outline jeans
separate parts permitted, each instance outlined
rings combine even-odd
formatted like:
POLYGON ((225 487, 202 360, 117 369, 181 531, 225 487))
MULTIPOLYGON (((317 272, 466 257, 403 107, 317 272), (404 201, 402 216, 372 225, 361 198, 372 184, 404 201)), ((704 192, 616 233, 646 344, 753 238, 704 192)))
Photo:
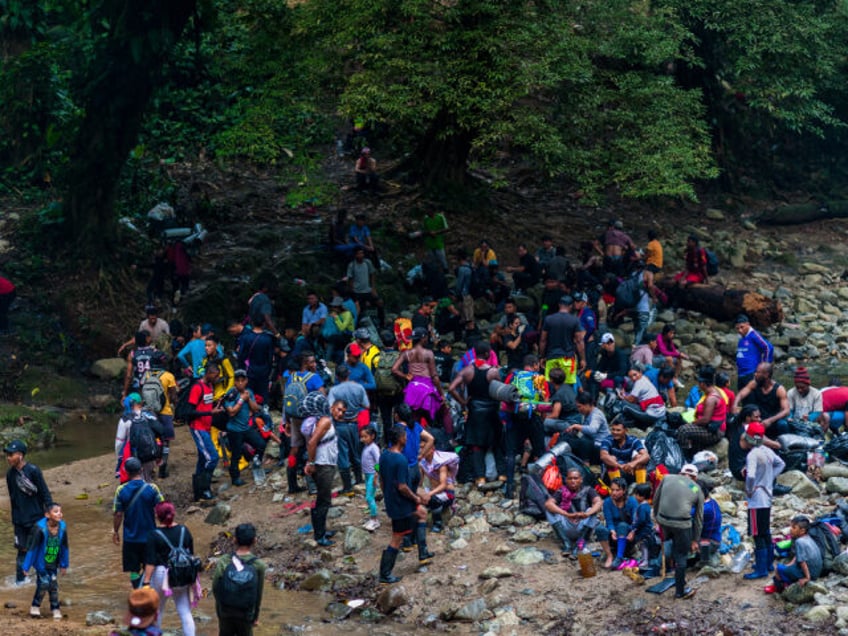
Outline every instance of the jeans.
POLYGON ((227 435, 229 442, 231 455, 230 459, 229 474, 232 479, 237 479, 240 473, 239 468, 239 464, 244 452, 244 442, 256 449, 256 456, 261 459, 265 451, 266 443, 256 428, 250 428, 249 430, 237 432, 228 431, 227 435))
POLYGON ((797 563, 792 565, 777 564, 776 569, 777 577, 783 582, 787 584, 794 583, 805 576, 803 571, 797 563))
POLYGON ((635 424, 637 428, 645 429, 653 425, 665 416, 665 409, 662 414, 657 416, 651 415, 642 410, 638 404, 628 403, 623 404, 622 416, 627 420, 635 424))
POLYGON ((565 529, 566 534, 570 540, 576 540, 582 538, 588 540, 594 530, 598 536, 599 540, 605 540, 609 536, 605 528, 599 526, 599 519, 595 516, 585 518, 576 523, 562 515, 545 511, 546 518, 550 524, 561 523, 565 529))
POLYGON ((338 466, 339 470, 349 470, 352 466, 356 472, 361 471, 361 454, 360 443, 357 424, 352 422, 334 422, 338 443, 338 466))
MULTIPOLYGON (((195 636, 195 623, 191 612, 190 595, 190 586, 184 586, 182 587, 172 588, 172 598, 181 622, 182 628, 182 634, 185 636, 195 636)), ((168 597, 164 594, 163 589, 167 573, 167 567, 160 565, 155 568, 151 580, 151 587, 159 593, 160 607, 156 623, 160 630, 165 607, 168 597)))
POLYGON ((369 511, 369 515, 372 517, 377 517, 378 513, 376 502, 376 476, 375 472, 370 474, 365 474, 366 493, 365 496, 369 511))
POLYGON ((50 606, 51 610, 59 609, 60 605, 58 590, 58 586, 57 569, 37 572, 36 583, 36 589, 31 606, 40 607, 41 603, 46 592, 49 592, 50 606))
POLYGON ((197 448, 198 456, 196 467, 195 474, 201 474, 205 471, 212 472, 218 464, 219 456, 212 440, 210 432, 196 429, 192 429, 191 434, 197 448))
POLYGON ((332 486, 336 471, 336 465, 316 465, 313 476, 317 489, 315 505, 312 514, 313 535, 315 540, 323 538, 326 531, 326 522, 327 514, 332 502, 332 486))

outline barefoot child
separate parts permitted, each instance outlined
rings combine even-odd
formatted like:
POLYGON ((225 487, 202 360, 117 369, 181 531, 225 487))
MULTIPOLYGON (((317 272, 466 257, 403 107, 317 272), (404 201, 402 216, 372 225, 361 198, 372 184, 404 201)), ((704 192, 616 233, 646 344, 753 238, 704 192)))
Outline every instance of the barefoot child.
POLYGON ((369 510, 369 518, 362 527, 372 533, 381 526, 377 517, 376 492, 376 472, 379 464, 380 450, 376 443, 377 431, 373 426, 369 425, 360 430, 360 439, 363 449, 361 455, 361 467, 365 479, 366 489, 365 497, 369 510))
POLYGON ((54 620, 62 620, 58 591, 58 570, 65 574, 69 561, 69 555, 67 533, 61 506, 55 502, 47 505, 44 517, 35 526, 23 566, 25 573, 34 567, 37 574, 37 584, 30 611, 30 617, 41 617, 40 606, 46 592, 49 592, 50 604, 54 620))

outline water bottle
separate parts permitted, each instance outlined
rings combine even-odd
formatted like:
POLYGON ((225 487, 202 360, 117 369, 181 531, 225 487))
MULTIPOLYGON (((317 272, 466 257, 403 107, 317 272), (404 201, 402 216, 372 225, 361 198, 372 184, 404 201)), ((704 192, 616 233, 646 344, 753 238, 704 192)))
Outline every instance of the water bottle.
POLYGON ((744 569, 750 560, 751 555, 747 548, 741 547, 731 559, 730 570, 734 573, 741 573, 744 569))

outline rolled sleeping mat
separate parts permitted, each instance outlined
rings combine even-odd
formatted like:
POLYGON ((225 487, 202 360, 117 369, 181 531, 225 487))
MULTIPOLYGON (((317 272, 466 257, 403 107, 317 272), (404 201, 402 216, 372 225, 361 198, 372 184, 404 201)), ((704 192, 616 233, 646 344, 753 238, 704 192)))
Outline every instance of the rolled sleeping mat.
POLYGON ((519 396, 517 388, 510 384, 506 384, 497 380, 492 380, 489 385, 489 395, 491 399, 503 402, 515 402, 519 400, 519 396))
POLYGON ((539 475, 543 472, 548 465, 555 461, 557 457, 567 454, 571 452, 571 448, 568 442, 562 441, 553 446, 550 450, 545 453, 535 462, 528 465, 528 472, 532 474, 539 475))

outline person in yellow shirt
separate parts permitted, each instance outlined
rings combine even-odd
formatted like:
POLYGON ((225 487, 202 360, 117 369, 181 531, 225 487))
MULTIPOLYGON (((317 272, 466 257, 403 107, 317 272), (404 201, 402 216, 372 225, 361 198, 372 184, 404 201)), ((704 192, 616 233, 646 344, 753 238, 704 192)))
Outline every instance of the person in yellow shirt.
POLYGON ((667 295, 655 286, 655 276, 661 273, 663 268, 663 249, 654 230, 650 230, 647 232, 649 241, 645 250, 645 281, 652 299, 656 302, 658 300, 664 304, 667 302, 667 295))
MULTIPOLYGON (((219 355, 219 339, 215 334, 209 334, 205 340, 205 350, 206 356, 202 359, 201 373, 205 373, 205 369, 208 363, 213 362, 217 364, 220 372, 213 385, 213 400, 216 406, 223 405, 224 396, 234 387, 234 371, 231 361, 227 357, 219 355)), ((213 442, 226 467, 228 464, 228 455, 223 442, 226 436, 226 427, 229 417, 225 409, 213 416, 212 424, 217 433, 212 435, 213 442)), ((240 464, 244 463, 241 468, 247 467, 247 461, 242 457, 240 464)))
POLYGON ((169 443, 175 438, 174 417, 174 406, 178 398, 178 388, 175 376, 167 370, 167 361, 164 354, 153 358, 152 371, 158 374, 158 378, 164 390, 165 402, 162 410, 156 415, 163 429, 162 444, 162 456, 158 471, 159 478, 168 478, 169 443))
POLYGON ((487 239, 484 239, 479 242, 479 247, 475 249, 472 259, 472 264, 474 268, 482 266, 487 266, 492 261, 497 261, 497 256, 495 252, 491 247, 487 239))
POLYGON ((370 333, 367 328, 357 328, 354 332, 354 337, 356 342, 360 347, 362 351, 361 361, 373 372, 375 371, 379 362, 380 350, 371 340, 370 333))

